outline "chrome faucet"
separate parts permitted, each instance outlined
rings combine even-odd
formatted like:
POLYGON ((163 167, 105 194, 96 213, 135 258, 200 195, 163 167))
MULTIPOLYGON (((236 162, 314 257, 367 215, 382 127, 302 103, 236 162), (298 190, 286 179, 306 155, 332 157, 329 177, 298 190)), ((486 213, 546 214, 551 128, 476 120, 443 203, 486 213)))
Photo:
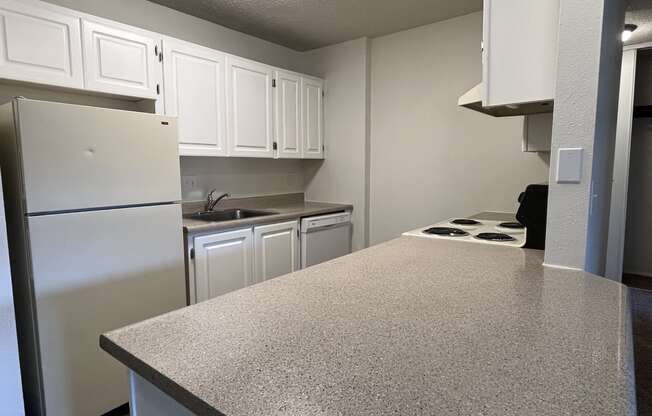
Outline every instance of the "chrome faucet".
POLYGON ((216 191, 216 189, 212 189, 207 195, 205 206, 205 211, 213 211, 218 202, 227 197, 231 197, 229 193, 225 193, 216 198, 213 196, 216 191))

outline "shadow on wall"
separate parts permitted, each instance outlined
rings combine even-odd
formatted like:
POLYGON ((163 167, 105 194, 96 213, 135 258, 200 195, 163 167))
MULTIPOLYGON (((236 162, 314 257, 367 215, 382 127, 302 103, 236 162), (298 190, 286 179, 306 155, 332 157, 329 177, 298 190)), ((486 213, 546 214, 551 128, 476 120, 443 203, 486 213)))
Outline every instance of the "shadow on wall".
POLYGON ((540 159, 548 166, 549 169, 550 165, 550 152, 538 152, 537 154, 540 159))
POLYGON ((304 185, 306 189, 308 188, 323 165, 325 161, 324 159, 315 159, 311 160, 304 160, 304 185))
POLYGON ((6 103, 18 96, 38 100, 58 102, 70 104, 85 105, 97 107, 118 109, 132 111, 140 111, 150 113, 154 113, 154 100, 129 101, 110 98, 99 94, 72 92, 54 87, 50 88, 42 87, 35 87, 17 84, 3 84, 0 84, 0 104, 6 103))

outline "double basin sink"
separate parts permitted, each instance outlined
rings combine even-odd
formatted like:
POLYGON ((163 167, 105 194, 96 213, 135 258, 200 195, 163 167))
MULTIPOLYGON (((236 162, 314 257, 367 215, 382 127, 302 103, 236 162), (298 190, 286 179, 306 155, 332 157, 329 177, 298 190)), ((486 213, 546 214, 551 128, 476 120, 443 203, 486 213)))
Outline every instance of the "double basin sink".
POLYGON ((185 217, 189 219, 211 222, 217 222, 237 220, 241 219, 265 216, 277 214, 276 212, 246 209, 234 208, 232 209, 227 209, 211 211, 202 211, 186 215, 185 217))

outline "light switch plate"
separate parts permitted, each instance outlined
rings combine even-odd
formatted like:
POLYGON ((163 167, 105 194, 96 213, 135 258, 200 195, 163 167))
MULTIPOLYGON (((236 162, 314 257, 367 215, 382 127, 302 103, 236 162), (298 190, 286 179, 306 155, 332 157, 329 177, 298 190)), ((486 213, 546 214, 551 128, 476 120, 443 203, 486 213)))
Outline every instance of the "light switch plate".
POLYGON ((557 165, 556 180, 557 183, 580 183, 582 175, 583 148, 560 148, 558 151, 557 165))

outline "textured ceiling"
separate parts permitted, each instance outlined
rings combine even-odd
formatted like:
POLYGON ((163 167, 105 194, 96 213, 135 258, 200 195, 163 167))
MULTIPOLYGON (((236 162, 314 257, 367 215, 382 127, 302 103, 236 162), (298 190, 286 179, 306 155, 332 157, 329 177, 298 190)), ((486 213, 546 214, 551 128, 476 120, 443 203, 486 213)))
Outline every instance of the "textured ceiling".
POLYGON ((482 10, 482 0, 149 0, 174 9, 296 50, 303 51, 365 36, 374 37, 482 10))
POLYGON ((625 23, 637 24, 638 28, 633 33, 631 39, 625 44, 634 44, 652 41, 652 0, 630 0, 630 4, 626 13, 625 23))

